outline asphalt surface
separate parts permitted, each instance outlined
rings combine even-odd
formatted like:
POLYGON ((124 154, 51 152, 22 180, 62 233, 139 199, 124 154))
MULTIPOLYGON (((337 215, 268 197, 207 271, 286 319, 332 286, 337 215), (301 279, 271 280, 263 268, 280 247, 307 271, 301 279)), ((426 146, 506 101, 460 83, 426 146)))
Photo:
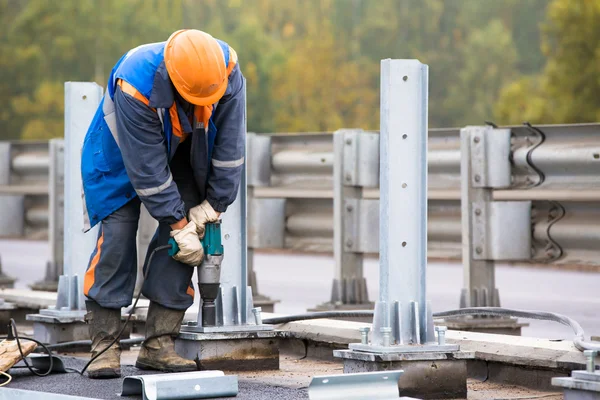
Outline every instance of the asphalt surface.
MULTIPOLYGON (((588 335, 600 335, 600 273, 566 271, 536 267, 514 266, 497 266, 496 279, 503 307, 523 309, 550 311, 568 315, 580 323, 588 335)), ((300 313, 329 300, 334 270, 334 262, 331 256, 318 256, 279 254, 256 254, 254 263, 258 278, 259 293, 281 301, 274 307, 277 313, 300 313)), ((0 240, 0 256, 4 273, 18 278, 15 286, 23 288, 44 277, 46 261, 49 257, 49 247, 46 242, 0 240)), ((462 268, 459 264, 433 262, 428 265, 428 296, 435 312, 458 308, 460 291, 462 286, 462 268)), ((569 339, 573 336, 568 328, 552 322, 528 321, 531 325, 523 330, 523 335, 556 339, 569 339)), ((369 259, 365 261, 364 274, 367 279, 370 299, 378 299, 378 260, 369 259)))
MULTIPOLYGON (((10 372, 13 378, 9 386, 12 389, 17 389, 70 395, 96 399, 117 400, 129 399, 133 400, 142 399, 142 396, 133 396, 121 397, 122 379, 93 380, 75 373, 69 373, 53 374, 48 377, 41 377, 33 376, 27 369, 12 369, 10 372)), ((239 391, 237 397, 228 397, 228 399, 236 399, 257 400, 261 399, 278 400, 308 399, 307 390, 303 388, 295 388, 272 386, 266 385, 261 382, 253 382, 245 380, 239 380, 239 391)), ((84 367, 87 360, 83 359, 61 356, 66 368, 74 368, 80 370, 84 367)), ((157 372, 139 370, 132 366, 123 365, 120 370, 124 376, 156 374, 157 372)), ((41 393, 39 398, 44 399, 41 393)))

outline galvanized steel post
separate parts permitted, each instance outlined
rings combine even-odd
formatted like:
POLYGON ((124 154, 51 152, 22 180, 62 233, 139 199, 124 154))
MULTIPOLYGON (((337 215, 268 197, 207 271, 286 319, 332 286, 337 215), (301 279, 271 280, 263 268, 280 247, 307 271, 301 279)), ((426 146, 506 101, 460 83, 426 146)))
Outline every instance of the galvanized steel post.
POLYGON ((70 277, 79 276, 78 280, 80 299, 79 307, 83 309, 84 300, 83 289, 83 277, 87 268, 90 256, 96 244, 98 229, 97 227, 86 233, 83 232, 84 226, 84 211, 82 199, 81 160, 81 151, 86 132, 100 102, 102 95, 102 88, 95 83, 87 82, 65 82, 65 146, 64 219, 64 274, 70 277))
POLYGON ((426 290, 427 236, 427 138, 428 116, 428 66, 416 60, 388 60, 381 61, 380 184, 380 292, 373 323, 373 344, 383 345, 384 339, 380 328, 393 328, 392 344, 425 344, 432 335, 433 322, 427 313, 426 290))
POLYGON ((64 180, 65 175, 64 146, 64 139, 51 139, 49 143, 49 157, 50 161, 49 170, 49 219, 48 223, 49 229, 49 241, 51 254, 45 279, 45 285, 57 284, 58 278, 63 273, 64 257, 64 180))
POLYGON ((366 283, 363 290, 359 284, 355 293, 350 293, 350 287, 354 287, 353 282, 363 278, 363 257, 362 253, 346 251, 356 245, 346 232, 349 228, 344 222, 348 220, 343 217, 347 213, 357 213, 353 206, 344 204, 346 200, 355 200, 361 198, 361 187, 348 185, 345 180, 349 183, 352 179, 351 175, 344 176, 344 166, 345 146, 352 146, 352 141, 358 138, 351 138, 350 134, 358 131, 341 130, 334 133, 334 161, 333 178, 334 194, 333 198, 334 228, 334 242, 333 242, 335 265, 333 287, 332 285, 331 305, 342 303, 367 303, 366 283), (365 296, 364 301, 357 302, 358 298, 362 300, 365 296))

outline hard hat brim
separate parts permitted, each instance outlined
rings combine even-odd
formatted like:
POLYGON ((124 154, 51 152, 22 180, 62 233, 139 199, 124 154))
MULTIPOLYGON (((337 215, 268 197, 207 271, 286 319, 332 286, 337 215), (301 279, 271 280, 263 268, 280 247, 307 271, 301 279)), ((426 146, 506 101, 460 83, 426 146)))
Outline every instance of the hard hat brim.
POLYGON ((225 79, 216 91, 210 96, 205 97, 193 96, 187 93, 185 89, 177 86, 180 86, 173 81, 175 88, 182 97, 188 102, 194 105, 205 106, 211 105, 217 103, 223 96, 227 88, 228 84, 228 79, 225 79))

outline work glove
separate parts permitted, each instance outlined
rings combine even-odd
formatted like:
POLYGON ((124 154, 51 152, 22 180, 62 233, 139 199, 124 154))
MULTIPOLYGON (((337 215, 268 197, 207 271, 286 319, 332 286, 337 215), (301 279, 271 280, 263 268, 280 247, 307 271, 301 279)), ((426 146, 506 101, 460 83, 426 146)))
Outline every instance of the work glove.
POLYGON ((189 219, 196 224, 196 230, 197 234, 200 239, 204 238, 205 232, 205 224, 211 222, 215 222, 218 220, 219 216, 209 203, 205 199, 201 204, 190 209, 189 214, 189 219))
POLYGON ((173 257, 176 260, 191 266, 199 266, 204 256, 204 250, 196 232, 197 230, 196 224, 191 220, 184 228, 170 231, 170 235, 177 243, 179 250, 173 257))

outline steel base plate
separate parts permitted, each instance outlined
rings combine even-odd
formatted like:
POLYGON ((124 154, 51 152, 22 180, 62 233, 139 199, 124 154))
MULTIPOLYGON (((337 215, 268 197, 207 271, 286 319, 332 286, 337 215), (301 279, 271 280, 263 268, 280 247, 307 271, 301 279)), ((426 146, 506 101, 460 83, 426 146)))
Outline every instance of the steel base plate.
POLYGON ((198 326, 195 322, 181 325, 180 332, 199 333, 224 333, 247 332, 252 332, 273 331, 273 325, 241 325, 219 326, 208 327, 198 326))
POLYGON ((387 354, 404 353, 425 353, 438 352, 442 353, 455 352, 459 351, 459 345, 452 344, 440 345, 432 343, 433 344, 417 345, 405 345, 385 346, 357 343, 353 343, 349 344, 349 350, 371 353, 387 354))
POLYGON ((57 310, 40 310, 39 314, 30 314, 26 315, 26 320, 31 321, 44 323, 51 324, 66 324, 78 322, 84 322, 86 311, 80 310, 67 310, 63 311, 57 310))

